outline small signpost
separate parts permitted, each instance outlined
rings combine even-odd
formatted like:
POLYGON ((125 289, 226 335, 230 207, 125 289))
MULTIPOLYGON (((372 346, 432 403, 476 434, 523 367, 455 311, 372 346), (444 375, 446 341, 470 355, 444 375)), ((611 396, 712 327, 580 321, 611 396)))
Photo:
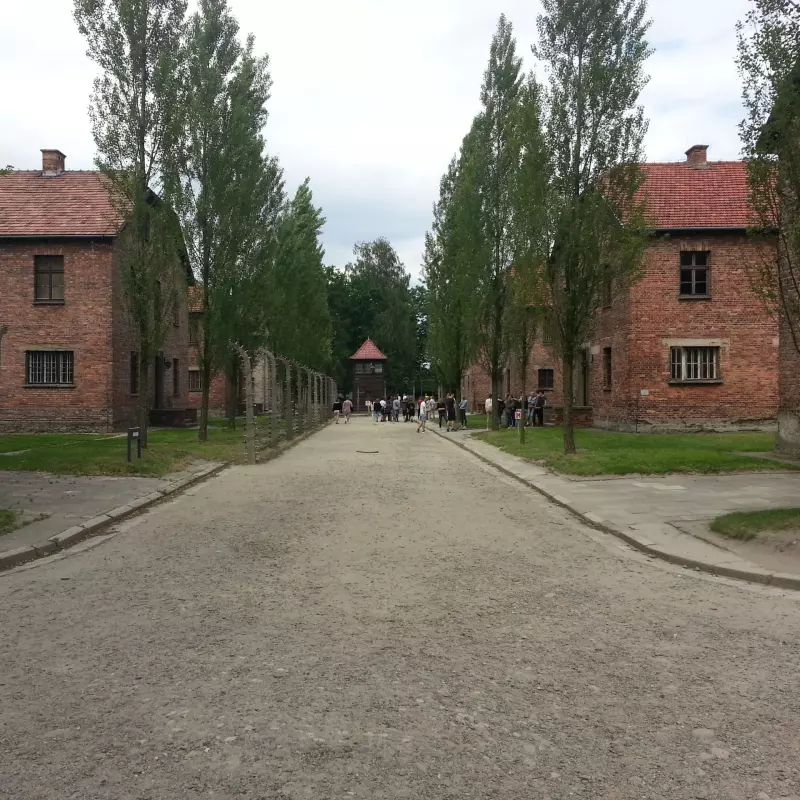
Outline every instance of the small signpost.
POLYGON ((520 421, 522 418, 522 411, 520 410, 515 410, 514 414, 515 420, 520 421))
POLYGON ((142 451, 140 431, 140 427, 128 428, 127 445, 127 461, 132 462, 132 450, 133 442, 136 441, 137 454, 137 458, 141 459, 142 451))

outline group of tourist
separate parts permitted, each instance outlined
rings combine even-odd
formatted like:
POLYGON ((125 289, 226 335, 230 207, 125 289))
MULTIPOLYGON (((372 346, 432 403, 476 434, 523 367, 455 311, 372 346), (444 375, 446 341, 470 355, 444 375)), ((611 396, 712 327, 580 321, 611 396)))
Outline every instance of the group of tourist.
POLYGON ((445 427, 446 432, 456 431, 459 427, 467 427, 467 401, 465 397, 458 401, 452 392, 438 399, 434 397, 426 396, 419 399, 417 409, 418 421, 417 432, 426 430, 427 421, 438 416, 439 428, 445 427))
MULTIPOLYGON (((434 419, 438 416, 439 428, 443 428, 448 432, 467 426, 467 415, 468 403, 465 397, 458 401, 454 393, 450 393, 440 398, 427 395, 416 398, 410 395, 397 395, 374 400, 369 399, 365 401, 367 412, 374 422, 399 422, 401 413, 405 422, 417 420, 417 431, 425 431, 427 422, 434 419)), ((345 424, 349 422, 353 409, 353 403, 349 398, 339 399, 332 405, 336 425, 341 417, 345 417, 345 424)))
POLYGON ((496 413, 501 427, 515 427, 519 424, 523 424, 527 427, 544 427, 544 410, 547 404, 547 397, 543 389, 518 398, 509 393, 504 398, 499 398, 495 405, 490 394, 485 403, 485 409, 487 416, 487 423, 492 413, 496 413))

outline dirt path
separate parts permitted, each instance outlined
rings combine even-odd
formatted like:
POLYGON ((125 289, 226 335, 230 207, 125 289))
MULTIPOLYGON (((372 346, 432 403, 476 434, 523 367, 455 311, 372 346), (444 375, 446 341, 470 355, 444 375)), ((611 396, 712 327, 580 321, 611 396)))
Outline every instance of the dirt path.
POLYGON ((628 556, 541 499, 433 436, 414 434, 414 425, 374 425, 362 419, 331 427, 267 466, 237 468, 122 527, 122 533, 91 550, 0 577, 0 797, 15 800, 237 798, 414 798, 612 798, 752 800, 800 795, 800 603, 781 593, 707 579, 628 556))

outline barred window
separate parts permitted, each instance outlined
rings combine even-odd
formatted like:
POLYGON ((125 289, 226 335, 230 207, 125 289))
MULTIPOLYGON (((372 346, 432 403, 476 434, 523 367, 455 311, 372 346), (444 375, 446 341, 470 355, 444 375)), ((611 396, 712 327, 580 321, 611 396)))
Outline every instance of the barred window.
POLYGON ((71 385, 74 383, 74 355, 72 351, 26 351, 26 365, 27 385, 46 386, 71 385))
POLYGON ((610 347, 603 348, 603 382, 604 388, 612 388, 613 382, 613 374, 612 351, 610 347))
POLYGON ((538 389, 543 390, 554 390, 554 370, 551 368, 543 368, 538 370, 538 389))
POLYGON ((64 256, 34 256, 35 288, 35 302, 41 302, 64 303, 64 256))
POLYGON ((172 366, 173 389, 172 396, 179 396, 180 392, 180 384, 179 359, 173 359, 172 366))
POLYGON ((191 392, 198 392, 203 390, 202 382, 202 372, 198 369, 190 369, 188 372, 188 390, 191 392))
POLYGON ((719 347, 672 347, 671 352, 671 379, 675 381, 703 381, 719 379, 719 347))

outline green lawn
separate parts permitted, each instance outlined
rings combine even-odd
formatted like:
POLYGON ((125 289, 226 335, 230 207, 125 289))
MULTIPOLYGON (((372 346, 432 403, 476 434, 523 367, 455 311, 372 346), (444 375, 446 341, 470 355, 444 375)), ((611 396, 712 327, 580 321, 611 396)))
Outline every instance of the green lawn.
MULTIPOLYGON (((232 431, 221 425, 209 430, 209 441, 200 443, 196 429, 172 429, 151 431, 149 447, 144 451, 142 459, 137 461, 134 451, 132 464, 126 463, 126 437, 114 435, 30 434, 0 436, 0 470, 44 471, 59 474, 92 475, 134 475, 157 476, 180 470, 192 459, 203 459, 211 461, 242 461, 244 457, 243 425, 232 431)), ((259 426, 259 433, 266 436, 266 427, 259 426)))
POLYGON ((14 529, 16 525, 17 513, 11 510, 0 509, 0 535, 7 533, 14 529))
POLYGON ((756 537, 758 533, 772 531, 796 530, 800 531, 800 508, 788 508, 784 509, 773 509, 750 512, 738 512, 718 517, 711 522, 710 527, 712 531, 722 534, 728 537, 743 540, 750 540, 756 537))
POLYGON ((628 434, 589 429, 576 430, 577 455, 569 456, 563 454, 563 433, 561 428, 526 429, 526 444, 520 447, 518 430, 512 429, 479 434, 479 438, 509 453, 541 463, 557 472, 581 476, 604 475, 684 473, 713 473, 730 471, 785 470, 793 468, 786 464, 739 454, 747 452, 768 452, 774 449, 774 434, 752 433, 712 434, 628 434))

